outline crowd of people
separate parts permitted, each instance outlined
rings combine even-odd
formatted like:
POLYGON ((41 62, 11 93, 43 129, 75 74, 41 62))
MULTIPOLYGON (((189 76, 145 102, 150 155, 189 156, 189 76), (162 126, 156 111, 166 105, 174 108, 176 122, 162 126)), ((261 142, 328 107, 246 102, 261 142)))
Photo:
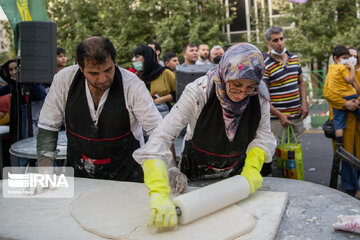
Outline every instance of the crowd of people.
MULTIPOLYGON (((183 49, 183 66, 211 64, 213 68, 206 74, 187 85, 180 98, 175 102, 176 82, 175 72, 180 62, 175 53, 164 53, 161 61, 162 48, 156 41, 137 46, 132 52, 132 68, 126 69, 115 65, 116 51, 110 39, 97 36, 86 38, 76 48, 76 64, 63 68, 66 64, 66 51, 58 48, 58 73, 55 75, 44 102, 45 94, 37 94, 38 85, 33 87, 34 100, 44 101, 38 122, 37 147, 37 163, 45 173, 51 173, 55 161, 58 132, 65 126, 68 141, 66 165, 74 167, 75 177, 81 177, 139 182, 144 182, 149 190, 151 210, 150 225, 158 229, 176 226, 177 220, 174 204, 169 200, 170 191, 179 194, 185 191, 188 181, 204 179, 225 178, 240 174, 249 184, 249 194, 253 193, 262 186, 263 176, 270 174, 275 165, 275 148, 284 128, 292 125, 299 143, 304 132, 303 120, 309 113, 306 89, 299 57, 286 49, 284 31, 279 27, 271 27, 265 33, 268 52, 262 53, 252 44, 242 43, 231 46, 225 51, 219 44, 211 48, 205 43, 198 45, 189 43, 183 49), (185 127, 186 131, 179 161, 175 157, 173 142, 185 127)), ((334 118, 337 143, 359 158, 360 152, 360 116, 359 104, 360 64, 357 50, 338 45, 333 49, 334 63, 330 66, 323 94, 330 104, 330 119, 334 118)), ((342 162, 343 189, 354 197, 359 192, 358 171, 342 162)), ((1 77, 8 83, 3 88, 12 86, 11 81, 16 83, 16 61, 3 65, 8 74, 1 77)), ((0 117, 5 118, 7 111, 5 106, 0 117)), ((41 192, 42 188, 33 188, 33 194, 41 192)), ((13 118, 10 105, 10 123, 13 118)), ((13 99, 15 92, 8 91, 13 99)))
MULTIPOLYGON (((19 81, 19 71, 20 59, 10 59, 0 67, 0 125, 9 124, 10 139, 5 141, 5 147, 3 152, 4 166, 10 166, 10 156, 8 155, 9 145, 23 139, 36 135, 39 116, 41 108, 46 96, 48 86, 44 84, 25 84, 19 81), (31 114, 28 113, 31 109, 31 114)), ((57 71, 59 71, 67 65, 66 51, 62 48, 57 48, 57 71)), ((25 165, 35 166, 36 160, 19 157, 15 161, 20 166, 27 166, 25 165)))

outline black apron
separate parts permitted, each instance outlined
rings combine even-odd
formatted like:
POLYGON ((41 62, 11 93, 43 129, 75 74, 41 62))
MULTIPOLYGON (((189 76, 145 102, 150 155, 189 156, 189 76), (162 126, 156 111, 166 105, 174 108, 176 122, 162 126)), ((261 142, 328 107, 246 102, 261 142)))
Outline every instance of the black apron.
POLYGON ((95 126, 90 115, 89 109, 86 96, 85 83, 85 78, 82 72, 78 70, 70 87, 65 110, 65 117, 68 141, 67 154, 67 159, 68 165, 73 167, 75 172, 75 177, 81 177, 138 182, 143 182, 143 172, 141 167, 132 157, 132 153, 141 146, 133 135, 130 127, 129 114, 126 108, 121 73, 116 66, 114 81, 110 88, 109 93, 99 118, 97 126, 95 126))
POLYGON ((201 112, 195 127, 192 140, 185 141, 184 152, 183 150, 180 166, 181 171, 191 180, 196 180, 210 178, 228 177, 240 173, 242 170, 246 156, 246 149, 250 142, 254 139, 259 123, 261 116, 260 105, 258 96, 251 96, 248 106, 243 113, 235 135, 233 141, 229 141, 225 132, 225 125, 223 117, 222 108, 215 92, 215 86, 213 86, 208 100, 201 112))

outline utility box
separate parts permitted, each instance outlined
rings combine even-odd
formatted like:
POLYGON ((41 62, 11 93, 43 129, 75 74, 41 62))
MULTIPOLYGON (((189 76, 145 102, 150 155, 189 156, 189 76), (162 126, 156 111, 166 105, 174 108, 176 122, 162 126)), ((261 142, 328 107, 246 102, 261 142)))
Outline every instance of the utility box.
POLYGON ((195 80, 200 77, 204 76, 210 70, 215 67, 216 67, 216 65, 210 64, 205 64, 203 65, 183 65, 177 66, 175 71, 176 79, 176 101, 178 101, 187 84, 194 81, 195 80))
POLYGON ((42 21, 27 21, 18 23, 18 48, 20 51, 20 70, 19 81, 23 83, 51 83, 54 75, 57 69, 56 58, 57 41, 56 26, 56 22, 42 21))

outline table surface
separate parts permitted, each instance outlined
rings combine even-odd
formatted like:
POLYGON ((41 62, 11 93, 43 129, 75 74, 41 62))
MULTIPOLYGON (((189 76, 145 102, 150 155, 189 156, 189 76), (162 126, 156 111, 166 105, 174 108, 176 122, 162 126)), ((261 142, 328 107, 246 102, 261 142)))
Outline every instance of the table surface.
POLYGON ((5 125, 1 125, 3 126, 0 126, 0 136, 3 135, 10 133, 9 132, 9 126, 5 125))
MULTIPOLYGON (((31 137, 16 142, 16 143, 12 144, 10 148, 10 153, 15 156, 18 157, 22 157, 32 159, 37 159, 36 146, 36 137, 31 137)), ((66 131, 60 131, 58 137, 57 148, 59 151, 57 155, 56 159, 66 159, 67 143, 66 131)))
MULTIPOLYGON (((266 191, 271 191, 288 192, 289 199, 277 234, 276 239, 353 239, 359 236, 355 234, 333 230, 332 224, 335 223, 338 215, 353 215, 360 214, 360 202, 357 200, 339 191, 316 184, 308 182, 285 179, 265 177, 263 187, 259 190, 266 191)), ((56 199, 34 198, 32 199, 6 198, 0 197, 0 238, 5 237, 17 239, 49 239, 50 235, 52 239, 103 239, 82 229, 68 213, 68 205, 74 199, 56 199)), ((119 182, 113 181, 97 180, 91 179, 75 178, 75 195, 85 191, 91 189, 101 186, 114 186, 119 182)), ((201 186, 209 183, 197 182, 189 184, 192 186, 201 186)), ((0 182, 0 189, 2 193, 2 183, 7 183, 4 180, 0 182)))

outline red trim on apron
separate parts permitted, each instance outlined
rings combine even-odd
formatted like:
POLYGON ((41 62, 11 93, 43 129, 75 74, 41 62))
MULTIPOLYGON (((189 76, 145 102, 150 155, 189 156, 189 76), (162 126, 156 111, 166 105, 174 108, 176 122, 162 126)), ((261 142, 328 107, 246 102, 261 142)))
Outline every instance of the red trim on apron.
POLYGON ((244 152, 236 153, 238 154, 228 155, 214 154, 215 153, 208 152, 204 150, 197 148, 193 143, 193 141, 191 141, 193 147, 197 150, 204 153, 215 156, 226 157, 234 157, 239 155, 243 153, 244 152))
POLYGON ((222 171, 229 170, 235 167, 238 163, 238 161, 236 161, 233 165, 225 168, 216 168, 212 166, 208 166, 208 169, 211 170, 218 171, 222 171))
POLYGON ((85 155, 82 155, 82 158, 86 161, 92 163, 96 165, 101 164, 107 164, 111 162, 110 158, 100 159, 93 159, 89 158, 85 155))
POLYGON ((94 141, 108 141, 120 139, 130 134, 132 132, 130 131, 121 136, 113 138, 103 139, 93 139, 84 137, 77 134, 76 134, 68 129, 66 130, 73 135, 85 140, 94 141))

